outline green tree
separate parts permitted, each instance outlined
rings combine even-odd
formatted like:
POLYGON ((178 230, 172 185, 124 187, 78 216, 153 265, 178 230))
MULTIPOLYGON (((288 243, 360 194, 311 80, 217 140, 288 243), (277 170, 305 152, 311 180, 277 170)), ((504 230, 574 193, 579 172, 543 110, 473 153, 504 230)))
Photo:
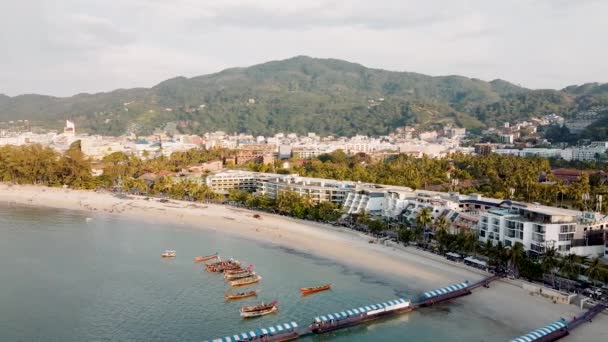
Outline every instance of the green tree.
POLYGON ((427 242, 426 239, 426 232, 428 229, 429 224, 432 222, 433 218, 432 219, 432 214, 430 209, 425 207, 426 208, 423 208, 417 213, 416 218, 416 224, 418 228, 422 229, 425 236, 425 242, 427 242))
POLYGON ((398 240, 404 244, 406 247, 412 239, 412 232, 411 230, 404 227, 400 227, 397 231, 398 235, 398 240))
POLYGON ((514 271, 517 276, 526 256, 524 246, 521 242, 515 242, 512 247, 508 251, 509 263, 509 267, 514 271))
POLYGON ((608 272, 603 265, 599 257, 594 257, 591 261, 586 271, 589 280, 594 283, 600 282, 604 282, 608 281, 608 272))
POLYGON ((578 257, 574 254, 569 254, 562 258, 560 265, 560 273, 564 276, 571 279, 577 279, 580 273, 580 269, 578 257))
POLYGON ((555 270, 559 267, 560 263, 559 257, 557 251, 554 247, 550 247, 545 250, 545 252, 542 256, 541 261, 541 268, 543 272, 543 277, 544 279, 544 274, 549 273, 552 275, 553 282, 555 282, 555 270))

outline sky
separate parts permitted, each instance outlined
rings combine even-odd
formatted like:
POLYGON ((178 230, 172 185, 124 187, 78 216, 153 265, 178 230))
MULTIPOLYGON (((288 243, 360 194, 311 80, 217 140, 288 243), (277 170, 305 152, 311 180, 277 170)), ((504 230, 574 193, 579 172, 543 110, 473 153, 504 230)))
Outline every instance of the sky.
POLYGON ((460 75, 488 80, 499 78, 530 88, 562 88, 568 85, 592 82, 608 82, 608 1, 594 0, 283 0, 0 0, 0 92, 12 96, 28 93, 67 96, 84 92, 92 93, 130 87, 150 87, 166 79, 178 76, 191 77, 216 72, 229 67, 244 66, 301 55, 323 58, 338 58, 376 68, 398 71, 410 71, 433 75, 460 75))

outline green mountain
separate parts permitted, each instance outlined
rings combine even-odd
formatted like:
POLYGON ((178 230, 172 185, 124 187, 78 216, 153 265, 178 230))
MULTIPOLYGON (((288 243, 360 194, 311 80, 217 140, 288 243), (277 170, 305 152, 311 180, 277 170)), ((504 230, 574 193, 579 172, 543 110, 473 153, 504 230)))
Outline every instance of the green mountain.
POLYGON ((529 90, 502 80, 486 81, 458 76, 433 77, 409 72, 397 72, 367 68, 361 65, 334 59, 320 59, 301 56, 285 60, 274 61, 245 68, 232 68, 213 74, 190 78, 179 77, 167 80, 151 88, 121 89, 106 93, 83 94, 62 98, 40 95, 0 96, 0 121, 27 119, 59 128, 66 117, 75 120, 80 130, 103 134, 122 134, 128 129, 135 129, 143 133, 163 126, 168 122, 176 122, 179 130, 185 133, 199 133, 216 130, 270 134, 280 131, 287 132, 351 135, 358 134, 385 134, 397 127, 416 124, 427 127, 438 126, 449 123, 469 128, 479 128, 550 113, 568 114, 606 100, 608 85, 593 84, 569 87, 562 90, 529 90))

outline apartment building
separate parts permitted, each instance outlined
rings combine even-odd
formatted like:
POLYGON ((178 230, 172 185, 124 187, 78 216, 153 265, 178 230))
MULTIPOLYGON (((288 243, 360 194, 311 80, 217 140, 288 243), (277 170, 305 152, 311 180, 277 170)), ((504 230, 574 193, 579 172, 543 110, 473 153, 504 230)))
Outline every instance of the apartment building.
POLYGON ((480 220, 478 226, 479 239, 484 242, 489 240, 495 243, 502 241, 505 246, 511 246, 520 241, 529 252, 536 254, 543 254, 547 248, 554 247, 561 254, 570 254, 576 234, 580 234, 589 229, 604 229, 608 224, 605 217, 597 214, 540 205, 506 201, 500 207, 480 213, 480 220))
POLYGON ((277 198, 280 193, 284 191, 291 191, 303 196, 308 196, 315 203, 328 201, 337 204, 342 204, 355 187, 355 183, 351 182, 305 177, 301 177, 296 174, 289 175, 267 174, 259 174, 255 192, 258 194, 268 195, 272 198, 277 198))
POLYGON ((348 193, 352 192, 355 186, 355 182, 349 182, 326 179, 322 179, 305 177, 301 177, 296 174, 285 175, 253 172, 236 170, 230 170, 212 174, 207 177, 206 184, 214 191, 220 193, 226 193, 232 189, 247 191, 262 195, 267 195, 273 198, 277 198, 282 191, 291 191, 303 196, 308 196, 315 202, 320 202, 329 201, 333 203, 339 204, 343 203, 348 193))
POLYGON ((597 159, 601 155, 605 154, 608 149, 608 142, 593 142, 590 146, 577 147, 572 149, 572 160, 593 161, 597 159))
POLYGON ((238 170, 227 170, 229 171, 218 172, 206 177, 206 185, 211 188, 214 192, 221 193, 228 193, 229 190, 237 189, 238 190, 253 192, 256 190, 258 178, 258 173, 238 170))

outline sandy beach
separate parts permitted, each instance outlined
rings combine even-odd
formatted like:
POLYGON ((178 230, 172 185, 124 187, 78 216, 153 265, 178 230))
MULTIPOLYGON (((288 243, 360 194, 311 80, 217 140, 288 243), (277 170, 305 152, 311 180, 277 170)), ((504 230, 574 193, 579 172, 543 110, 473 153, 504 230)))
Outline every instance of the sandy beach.
MULTIPOLYGON (((412 288, 431 289, 466 280, 475 281, 484 277, 485 273, 457 266, 445 260, 430 257, 421 252, 410 248, 403 250, 376 244, 368 243, 369 237, 353 231, 262 213, 260 219, 254 218, 256 212, 219 205, 173 201, 162 203, 155 199, 146 200, 142 197, 132 196, 122 198, 109 193, 31 186, 17 186, 0 183, 0 204, 15 204, 81 210, 91 212, 91 217, 98 215, 118 215, 133 219, 186 225, 190 227, 218 231, 224 233, 277 244, 334 260, 342 263, 393 276, 403 274, 413 283, 412 288)), ((523 334, 544 326, 562 317, 569 319, 583 312, 573 305, 555 304, 544 298, 532 295, 520 288, 505 282, 500 281, 492 284, 489 290, 482 288, 459 300, 480 315, 489 318, 498 325, 508 325, 523 334)), ((563 341, 608 341, 607 315, 600 314, 591 324, 587 324, 576 330, 563 341)))

